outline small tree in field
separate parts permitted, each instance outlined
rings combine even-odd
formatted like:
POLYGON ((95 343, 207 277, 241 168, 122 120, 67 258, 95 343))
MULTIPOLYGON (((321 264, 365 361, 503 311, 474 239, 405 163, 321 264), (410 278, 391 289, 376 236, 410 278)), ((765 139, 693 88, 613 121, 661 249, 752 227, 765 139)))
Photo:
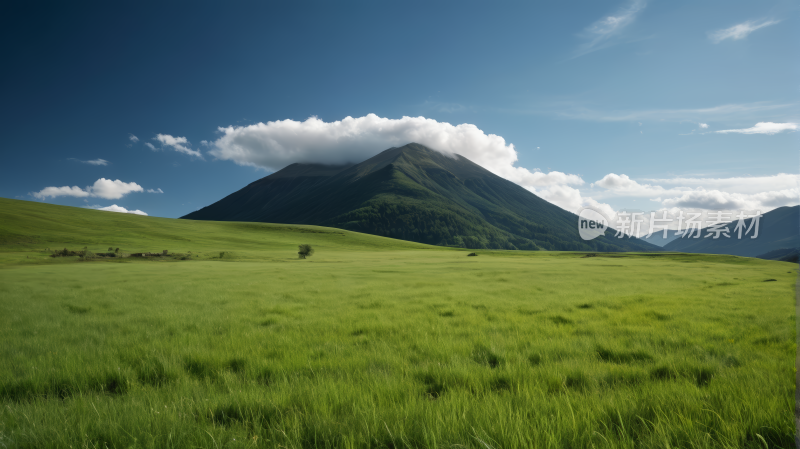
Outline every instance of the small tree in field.
POLYGON ((309 256, 313 255, 314 251, 314 250, 310 245, 306 244, 303 244, 298 246, 298 254, 300 259, 304 259, 309 256))

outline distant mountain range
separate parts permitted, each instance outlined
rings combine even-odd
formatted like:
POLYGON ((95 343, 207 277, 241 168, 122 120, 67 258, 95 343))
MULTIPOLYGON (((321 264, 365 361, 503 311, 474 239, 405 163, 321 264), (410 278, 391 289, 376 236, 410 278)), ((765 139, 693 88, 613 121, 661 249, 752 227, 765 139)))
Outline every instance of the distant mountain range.
POLYGON ((800 248, 784 248, 782 249, 774 250, 764 254, 759 255, 758 258, 769 260, 773 260, 791 262, 798 263, 800 260, 800 248))
POLYGON ((651 236, 647 237, 646 232, 642 232, 645 234, 640 237, 640 239, 660 247, 664 247, 668 243, 675 239, 680 237, 675 230, 668 230, 666 239, 664 236, 663 230, 659 230, 654 232, 651 236))
POLYGON ((448 156, 421 145, 412 143, 399 148, 391 148, 359 164, 336 166, 296 163, 255 182, 211 205, 182 217, 195 220, 243 221, 321 225, 430 244, 478 249, 499 249, 599 251, 660 251, 659 247, 635 238, 613 239, 614 231, 589 241, 581 240, 578 231, 578 217, 542 199, 516 184, 500 177, 459 155, 448 156))
MULTIPOLYGON (((677 238, 666 244, 662 249, 669 251, 716 254, 726 254, 751 257, 759 257, 775 250, 790 249, 800 247, 800 205, 791 207, 781 207, 764 214, 760 219, 758 238, 752 239, 753 231, 739 239, 734 230, 737 222, 733 221, 728 226, 730 238, 721 236, 717 239, 705 237, 708 233, 704 228, 700 238, 677 238)), ((752 219, 748 219, 744 222, 748 228, 751 223, 752 219)))

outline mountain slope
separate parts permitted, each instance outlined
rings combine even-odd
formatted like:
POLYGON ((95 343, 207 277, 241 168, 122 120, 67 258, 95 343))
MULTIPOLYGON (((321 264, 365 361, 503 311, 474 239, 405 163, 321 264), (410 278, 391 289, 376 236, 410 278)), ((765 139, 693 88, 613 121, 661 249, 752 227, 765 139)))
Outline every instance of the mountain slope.
POLYGON ((664 236, 663 231, 657 231, 653 233, 650 237, 646 237, 646 233, 640 237, 640 239, 660 247, 663 247, 670 242, 681 236, 677 235, 677 231, 669 230, 666 238, 662 237, 664 236))
MULTIPOLYGON (((299 244, 307 243, 317 249, 317 256, 345 249, 360 251, 391 251, 412 249, 436 251, 449 250, 433 246, 336 229, 313 226, 239 222, 208 222, 136 215, 4 198, 0 198, 0 267, 12 260, 17 263, 21 260, 7 255, 11 253, 62 249, 79 250, 85 247, 95 252, 106 252, 109 247, 118 247, 126 253, 141 252, 192 252, 194 260, 203 255, 218 258, 220 252, 226 252, 226 258, 232 254, 241 258, 286 257, 296 259, 299 244)), ((42 259, 31 256, 29 263, 37 263, 42 259)), ((45 257, 46 261, 57 263, 60 259, 45 257)))
POLYGON ((769 252, 758 256, 757 257, 761 259, 783 261, 797 263, 800 259, 800 248, 783 248, 775 250, 769 252))
POLYGON ((391 148, 361 163, 349 166, 328 167, 309 164, 294 164, 253 183, 210 206, 182 217, 186 219, 226 221, 230 220, 322 225, 431 244, 458 246, 470 248, 611 251, 656 251, 658 247, 636 239, 614 239, 607 235, 588 242, 580 239, 577 228, 577 216, 543 200, 520 186, 497 176, 461 156, 448 156, 414 143, 398 148, 391 148))
MULTIPOLYGON (((704 229, 700 238, 678 238, 664 246, 664 250, 682 252, 716 254, 726 254, 750 257, 756 257, 777 249, 800 247, 800 206, 788 207, 784 206, 763 214, 759 223, 759 233, 757 238, 751 239, 753 232, 739 239, 733 231, 736 225, 736 220, 728 226, 730 238, 721 237, 717 239, 705 238, 706 233, 704 229)), ((745 225, 749 228, 752 219, 747 219, 745 225)))

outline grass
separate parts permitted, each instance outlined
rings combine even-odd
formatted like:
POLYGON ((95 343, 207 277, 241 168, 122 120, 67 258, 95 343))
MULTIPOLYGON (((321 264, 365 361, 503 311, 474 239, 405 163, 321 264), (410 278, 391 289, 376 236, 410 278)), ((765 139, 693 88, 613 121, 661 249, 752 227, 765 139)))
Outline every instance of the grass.
POLYGON ((0 447, 56 447, 368 447, 573 448, 596 447, 794 447, 793 423, 795 338, 794 287, 797 265, 737 257, 681 254, 613 254, 587 258, 578 253, 481 251, 479 257, 467 257, 468 253, 325 228, 235 223, 190 222, 85 210, 0 199, 0 307, 0 447), (43 247, 76 249, 193 252, 195 260, 159 260, 49 258, 43 247), (310 259, 297 260, 299 243, 310 243, 317 251, 310 259))

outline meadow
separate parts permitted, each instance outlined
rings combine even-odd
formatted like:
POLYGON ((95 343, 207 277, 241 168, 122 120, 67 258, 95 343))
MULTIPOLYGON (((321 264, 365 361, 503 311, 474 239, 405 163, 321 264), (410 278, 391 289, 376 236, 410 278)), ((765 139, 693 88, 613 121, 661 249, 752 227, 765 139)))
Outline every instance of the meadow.
POLYGON ((466 448, 735 448, 794 447, 796 265, 726 255, 478 251, 478 257, 467 257, 470 251, 430 246, 328 228, 304 226, 171 220, 0 199, 0 447, 173 448, 207 447, 466 448), (81 260, 77 257, 51 258, 47 250, 66 248, 103 252, 117 246, 125 253, 169 250, 189 258, 81 260), (305 261, 297 259, 297 244, 311 244, 317 252, 305 261))

